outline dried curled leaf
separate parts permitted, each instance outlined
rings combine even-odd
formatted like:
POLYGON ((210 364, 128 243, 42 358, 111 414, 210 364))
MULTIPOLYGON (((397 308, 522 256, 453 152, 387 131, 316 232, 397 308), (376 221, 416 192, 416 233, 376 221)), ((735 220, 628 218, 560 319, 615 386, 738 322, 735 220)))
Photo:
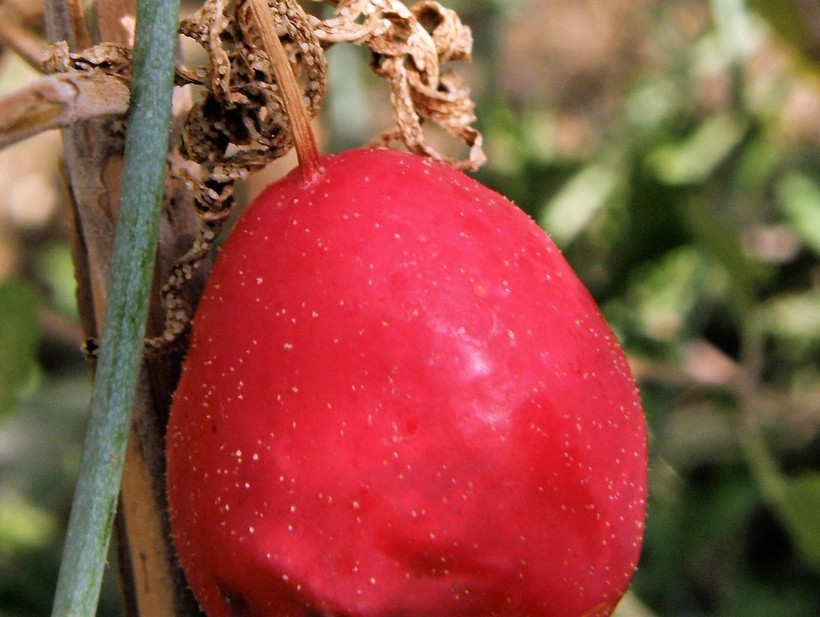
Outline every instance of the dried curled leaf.
MULTIPOLYGON (((469 91, 457 74, 440 67, 450 61, 471 59, 472 34, 454 12, 431 0, 425 0, 409 8, 398 0, 323 0, 335 7, 335 14, 326 21, 306 14, 296 0, 267 0, 281 39, 304 89, 304 102, 310 116, 317 114, 325 93, 327 68, 322 48, 342 41, 364 46, 371 50, 373 71, 389 81, 396 124, 377 137, 374 144, 388 146, 400 140, 410 151, 444 161, 461 169, 476 169, 485 161, 480 133, 472 126, 476 119, 469 91), (426 142, 423 125, 426 120, 436 124, 471 148, 468 160, 458 160, 444 156, 426 142)), ((205 96, 191 108, 182 133, 181 153, 183 157, 203 167, 203 178, 228 183, 282 155, 293 146, 285 105, 257 27, 245 0, 206 0, 201 8, 180 23, 180 33, 201 44, 209 56, 208 64, 194 69, 178 66, 177 83, 204 86, 205 96)), ((131 49, 105 42, 80 52, 70 52, 65 42, 52 46, 42 65, 48 73, 99 72, 129 79, 131 68, 131 49)))
POLYGON ((377 138, 374 144, 388 146, 397 141, 402 141, 410 151, 440 160, 460 169, 476 170, 485 160, 481 134, 472 126, 476 118, 469 90, 454 71, 441 71, 441 65, 450 61, 471 59, 472 37, 469 28, 462 24, 457 14, 433 1, 420 2, 409 9, 397 0, 341 0, 332 4, 336 5, 336 16, 327 20, 311 19, 311 26, 324 44, 347 42, 368 47, 373 53, 372 67, 377 74, 389 80, 396 124, 377 138), (426 143, 423 126, 425 119, 434 122, 467 145, 471 149, 468 160, 454 159, 443 155, 426 143))
MULTIPOLYGON (((185 158, 205 166, 210 179, 220 182, 236 179, 286 153, 293 145, 287 111, 269 59, 262 43, 258 26, 253 18, 247 2, 228 0, 206 0, 201 9, 182 21, 180 30, 182 34, 199 42, 209 54, 209 64, 194 70, 178 69, 178 82, 206 86, 204 98, 191 109, 182 134, 182 153, 185 158)), ((305 108, 312 117, 318 112, 325 92, 327 66, 320 44, 307 24, 307 18, 298 3, 267 0, 280 36, 296 73, 303 83, 305 108)))
POLYGON ((91 73, 98 72, 128 79, 131 77, 132 53, 131 49, 112 43, 101 43, 79 52, 70 52, 68 45, 64 40, 50 46, 41 61, 42 68, 47 73, 61 73, 78 72, 91 73))

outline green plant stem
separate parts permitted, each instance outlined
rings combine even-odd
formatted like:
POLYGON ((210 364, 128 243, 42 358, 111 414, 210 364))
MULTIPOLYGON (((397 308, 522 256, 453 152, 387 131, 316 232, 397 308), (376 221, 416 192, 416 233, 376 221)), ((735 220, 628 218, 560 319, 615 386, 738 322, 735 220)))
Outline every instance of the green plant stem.
POLYGON ((150 285, 156 252, 158 222, 164 184, 171 115, 171 103, 179 5, 179 0, 139 0, 137 8, 136 39, 120 207, 101 348, 91 404, 91 413, 72 510, 52 615, 56 617, 91 617, 95 615, 119 490, 132 409, 141 361, 150 285))

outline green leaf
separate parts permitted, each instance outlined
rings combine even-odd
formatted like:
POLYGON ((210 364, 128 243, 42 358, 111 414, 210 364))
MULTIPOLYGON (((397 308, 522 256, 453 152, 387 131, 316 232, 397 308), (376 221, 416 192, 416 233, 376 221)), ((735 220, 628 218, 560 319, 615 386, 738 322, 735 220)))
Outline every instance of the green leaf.
POLYGON ((820 43, 812 23, 820 14, 820 8, 811 5, 812 0, 780 0, 776 2, 769 0, 747 0, 750 7, 767 21, 774 31, 784 40, 791 44, 794 49, 799 52, 804 59, 812 65, 815 71, 820 70, 820 43))
POLYGON ((820 575, 820 493, 820 471, 811 471, 789 477, 781 472, 778 461, 774 457, 755 428, 741 432, 738 436, 741 448, 763 496, 780 518, 793 540, 797 550, 811 567, 820 575))
POLYGON ((595 214, 604 207, 615 191, 623 174, 617 165, 598 163, 583 168, 573 177, 564 186, 558 193, 548 201, 538 222, 550 235, 559 246, 565 247, 580 234, 595 214))
POLYGON ((48 542, 56 527, 53 515, 49 512, 29 503, 17 495, 10 498, 0 499, 0 551, 8 555, 18 550, 44 546, 48 542))
POLYGON ((767 332, 775 336, 786 339, 792 339, 795 343, 806 344, 820 342, 820 291, 808 291, 808 292, 779 296, 766 303, 762 309, 763 326, 767 332))
POLYGON ((820 255, 820 186, 808 176, 794 172, 786 175, 777 185, 777 197, 791 226, 805 244, 820 255))
POLYGON ((718 38, 725 61, 730 65, 741 64, 752 52, 755 46, 753 31, 746 5, 744 0, 711 0, 710 4, 718 38))
POLYGON ((39 278, 46 283, 50 291, 50 302, 59 310, 65 314, 73 316, 77 315, 76 300, 76 282, 70 246, 66 243, 50 243, 39 251, 33 264, 39 278))
POLYGON ((668 184, 675 185, 700 183, 709 177, 714 171, 734 150, 746 134, 748 125, 745 119, 732 112, 724 112, 708 118, 684 141, 660 147, 650 155, 649 162, 659 179, 668 184))
POLYGON ((806 37, 807 24, 803 20, 798 4, 795 0, 780 0, 776 3, 769 0, 747 0, 750 7, 767 20, 774 29, 784 38, 794 43, 800 44, 806 37))
POLYGON ((738 230, 724 220, 713 204, 703 199, 696 199, 685 209, 686 223, 700 248, 704 250, 724 268, 729 277, 729 295, 732 307, 736 315, 743 316, 754 306, 755 297, 761 285, 773 275, 773 269, 765 263, 755 261, 747 256, 738 230))
POLYGON ((667 342, 687 337, 692 327, 692 320, 696 319, 701 304, 708 299, 725 291, 726 279, 709 260, 704 258, 695 246, 688 245, 673 250, 635 270, 628 300, 635 322, 639 324, 644 335, 654 340, 667 342))
POLYGON ((39 300, 35 291, 27 284, 15 281, 5 281, 0 284, 0 355, 0 416, 12 408, 19 395, 29 387, 36 372, 36 350, 40 335, 38 320, 39 300))
POLYGON ((807 472, 797 476, 786 479, 781 506, 782 515, 799 552, 818 574, 820 574, 820 472, 807 472))

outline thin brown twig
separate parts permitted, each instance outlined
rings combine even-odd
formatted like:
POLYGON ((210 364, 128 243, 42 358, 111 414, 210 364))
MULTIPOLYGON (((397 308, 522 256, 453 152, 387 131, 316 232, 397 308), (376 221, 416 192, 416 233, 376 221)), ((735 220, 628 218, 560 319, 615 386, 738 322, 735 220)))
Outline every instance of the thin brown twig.
POLYGON ((2 4, 10 9, 17 17, 19 22, 28 25, 36 27, 41 24, 44 10, 44 0, 0 0, 2 4))
POLYGON ((128 84, 121 79, 101 73, 88 74, 80 73, 67 73, 45 76, 26 86, 0 98, 0 149, 45 130, 66 127, 83 120, 124 115, 128 110, 129 90, 128 84))
POLYGON ((20 25, 10 9, 4 5, 0 5, 0 44, 4 45, 15 51, 16 54, 37 71, 42 71, 41 60, 47 49, 46 41, 30 30, 20 25))
POLYGON ((74 50, 85 49, 91 46, 92 42, 86 21, 83 0, 44 0, 44 19, 48 38, 55 42, 62 40, 66 41, 70 49, 74 50))

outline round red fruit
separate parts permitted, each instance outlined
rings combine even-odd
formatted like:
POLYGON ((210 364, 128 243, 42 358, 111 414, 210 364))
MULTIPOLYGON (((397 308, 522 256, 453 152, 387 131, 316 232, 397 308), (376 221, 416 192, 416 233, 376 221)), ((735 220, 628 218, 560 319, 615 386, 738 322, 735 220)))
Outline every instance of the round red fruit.
POLYGON ((357 150, 321 159, 322 173, 307 184, 297 172, 268 188, 246 211, 219 255, 196 314, 190 350, 173 404, 167 438, 168 486, 174 539, 191 587, 209 617, 297 617, 304 616, 431 617, 435 616, 586 617, 609 615, 630 583, 640 551, 645 517, 646 477, 645 423, 635 385, 622 351, 589 294, 549 238, 511 202, 459 172, 418 156, 382 150, 357 150))

